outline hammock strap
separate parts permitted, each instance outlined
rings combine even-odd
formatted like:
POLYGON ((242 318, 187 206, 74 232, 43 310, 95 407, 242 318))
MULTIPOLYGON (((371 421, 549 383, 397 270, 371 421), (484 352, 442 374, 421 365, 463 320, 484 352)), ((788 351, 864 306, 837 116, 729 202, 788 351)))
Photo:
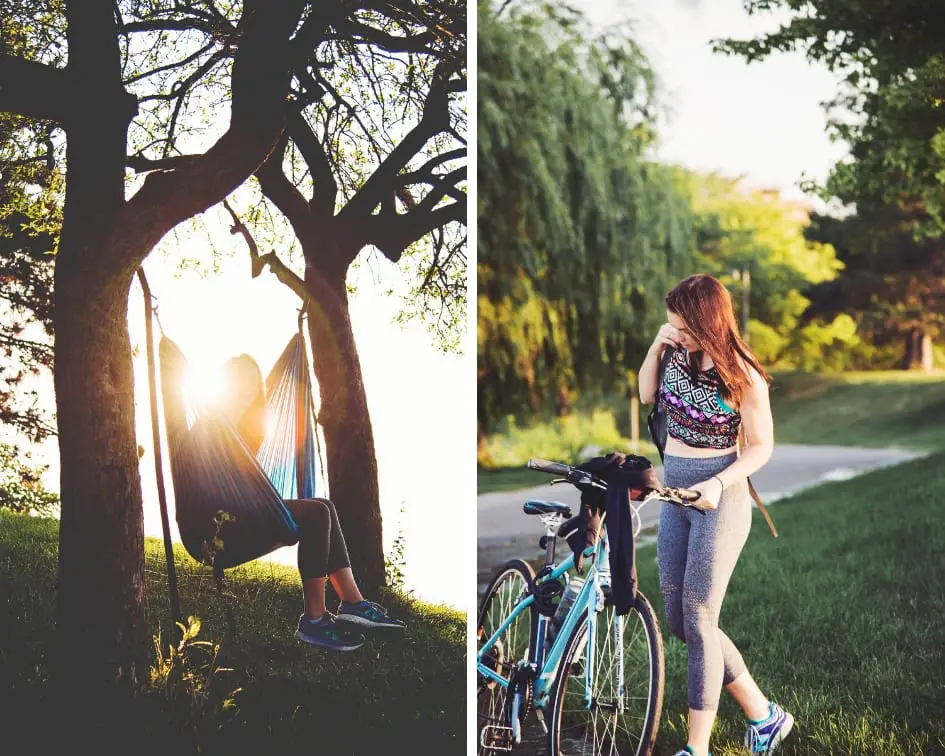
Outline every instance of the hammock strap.
POLYGON ((177 631, 177 623, 183 623, 181 611, 175 564, 170 532, 159 425, 156 380, 156 373, 152 316, 156 318, 156 309, 152 305, 153 297, 142 266, 137 271, 143 291, 145 302, 146 345, 149 379, 151 419, 157 489, 160 508, 165 554, 167 565, 169 598, 172 617, 177 631))

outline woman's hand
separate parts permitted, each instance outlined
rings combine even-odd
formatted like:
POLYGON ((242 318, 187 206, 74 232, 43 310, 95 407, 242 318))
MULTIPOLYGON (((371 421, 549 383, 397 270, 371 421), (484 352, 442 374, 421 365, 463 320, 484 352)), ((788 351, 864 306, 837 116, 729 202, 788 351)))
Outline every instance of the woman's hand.
POLYGON ((721 481, 716 477, 711 478, 694 485, 688 486, 689 490, 698 491, 701 495, 699 499, 693 505, 706 510, 717 510, 724 490, 721 481))
POLYGON ((665 323, 660 328, 649 350, 652 353, 660 353, 665 346, 675 348, 679 347, 678 332, 670 323, 665 323))

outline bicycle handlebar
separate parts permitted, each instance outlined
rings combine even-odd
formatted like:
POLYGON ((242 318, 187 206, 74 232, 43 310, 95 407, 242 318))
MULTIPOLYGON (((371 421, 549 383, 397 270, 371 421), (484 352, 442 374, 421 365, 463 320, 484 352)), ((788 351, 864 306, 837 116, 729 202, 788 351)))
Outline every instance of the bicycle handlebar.
MULTIPOLYGON (((528 460, 527 466, 529 469, 565 477, 569 483, 576 485, 593 485, 600 488, 607 488, 606 482, 587 472, 566 464, 538 458, 528 460)), ((700 508, 692 505, 702 496, 697 490, 669 487, 663 487, 659 489, 647 489, 644 494, 644 500, 651 496, 665 500, 680 506, 689 506, 700 511, 704 511, 700 508)))
POLYGON ((527 466, 531 469, 542 472, 569 477, 574 472, 578 472, 587 475, 583 471, 579 471, 569 465, 538 458, 533 458, 528 461, 527 466))

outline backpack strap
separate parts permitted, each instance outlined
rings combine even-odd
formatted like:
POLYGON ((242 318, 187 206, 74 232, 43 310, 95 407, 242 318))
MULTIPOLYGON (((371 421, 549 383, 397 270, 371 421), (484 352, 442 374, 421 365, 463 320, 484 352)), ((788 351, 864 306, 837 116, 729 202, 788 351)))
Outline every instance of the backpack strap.
POLYGON ((661 461, 663 460, 666 440, 666 425, 665 416, 660 407, 659 394, 666 368, 676 349, 666 345, 660 357, 657 378, 657 388, 655 400, 647 419, 647 423, 651 438, 659 453, 661 461))
MULTIPOLYGON (((779 535, 771 517, 761 499, 749 476, 747 480, 750 495, 765 519, 774 538, 777 538, 779 535)), ((737 446, 740 455, 743 444, 743 440, 747 441, 745 433, 744 425, 742 425, 740 431, 737 446)))

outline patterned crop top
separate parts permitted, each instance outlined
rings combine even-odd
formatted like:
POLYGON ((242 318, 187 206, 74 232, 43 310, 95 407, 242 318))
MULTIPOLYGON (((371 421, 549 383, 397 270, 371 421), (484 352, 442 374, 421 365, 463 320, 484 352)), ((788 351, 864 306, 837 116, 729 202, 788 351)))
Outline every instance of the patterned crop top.
POLYGON ((714 367, 701 371, 694 377, 690 372, 688 351, 679 347, 667 363, 659 389, 658 399, 666 416, 666 425, 668 435, 692 447, 718 449, 727 449, 736 445, 741 422, 741 415, 726 403, 721 394, 721 380, 714 367))

